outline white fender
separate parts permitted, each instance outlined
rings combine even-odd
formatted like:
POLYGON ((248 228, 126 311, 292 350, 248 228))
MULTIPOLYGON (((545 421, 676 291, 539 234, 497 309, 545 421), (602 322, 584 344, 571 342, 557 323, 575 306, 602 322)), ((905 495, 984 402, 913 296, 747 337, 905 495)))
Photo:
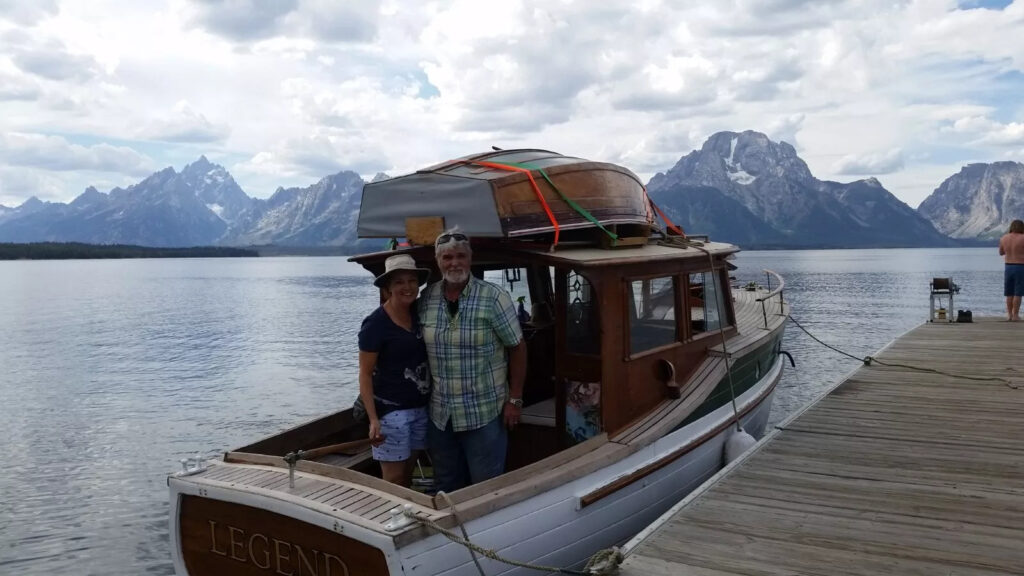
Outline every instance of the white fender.
POLYGON ((729 464, 756 444, 758 441, 740 427, 738 430, 734 430, 727 439, 724 448, 724 463, 729 464))

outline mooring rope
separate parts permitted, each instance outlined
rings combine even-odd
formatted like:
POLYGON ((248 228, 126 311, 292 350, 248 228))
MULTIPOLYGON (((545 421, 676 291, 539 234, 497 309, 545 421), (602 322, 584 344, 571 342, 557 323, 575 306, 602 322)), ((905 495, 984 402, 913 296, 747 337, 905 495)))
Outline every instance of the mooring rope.
POLYGON ((824 346, 840 354, 861 362, 866 366, 871 366, 873 363, 889 367, 899 367, 922 372, 938 374, 958 378, 977 381, 995 381, 1002 382, 1007 386, 1013 389, 1021 389, 1022 387, 1005 378, 997 377, 973 376, 953 373, 931 368, 892 362, 885 362, 869 355, 862 358, 842 350, 824 342, 813 334, 791 315, 788 318, 800 329, 815 341, 824 346))
MULTIPOLYGON (((714 260, 711 252, 705 248, 703 242, 690 239, 684 236, 671 236, 666 234, 658 243, 660 245, 686 249, 691 247, 708 255, 712 275, 715 273, 714 260)), ((721 337, 721 343, 725 360, 735 424, 737 431, 741 429, 730 363, 724 328, 719 326, 721 337)), ((721 308, 722 302, 719 286, 715 286, 715 276, 712 276, 712 284, 715 288, 716 311, 720 323, 723 316, 721 308)))
MULTIPOLYGON (((609 576, 616 573, 618 565, 622 562, 623 557, 620 550, 616 547, 600 550, 589 559, 583 571, 534 564, 506 558, 501 556, 494 550, 482 547, 471 542, 465 529, 457 513, 454 503, 443 492, 439 492, 446 501, 451 509, 453 516, 461 529, 463 537, 429 519, 421 516, 411 510, 407 510, 403 512, 405 516, 433 529, 443 535, 451 541, 467 548, 471 551, 493 560, 514 566, 553 573, 566 574, 577 576, 609 576)), ((480 574, 484 576, 484 571, 474 555, 473 557, 480 574)))
MULTIPOLYGON (((455 505, 446 492, 438 490, 437 495, 442 497, 446 502, 451 510, 453 517, 460 528, 462 533, 462 537, 465 542, 469 542, 469 537, 466 529, 457 512, 455 505)), ((479 561, 473 548, 469 548, 470 554, 475 565, 478 571, 481 576, 486 576, 483 568, 479 561)))
MULTIPOLYGON (((715 281, 719 278, 715 275, 714 260, 711 252, 703 247, 701 243, 692 241, 691 245, 698 250, 703 252, 708 256, 711 276, 711 282, 713 289, 715 300, 715 306, 719 324, 718 328, 720 333, 724 359, 727 373, 731 402, 733 410, 734 422, 737 431, 742 431, 734 387, 729 354, 726 342, 725 329, 722 325, 722 321, 725 316, 722 312, 722 299, 720 291, 720 283, 715 281)), ((706 289, 704 293, 706 304, 706 289)))

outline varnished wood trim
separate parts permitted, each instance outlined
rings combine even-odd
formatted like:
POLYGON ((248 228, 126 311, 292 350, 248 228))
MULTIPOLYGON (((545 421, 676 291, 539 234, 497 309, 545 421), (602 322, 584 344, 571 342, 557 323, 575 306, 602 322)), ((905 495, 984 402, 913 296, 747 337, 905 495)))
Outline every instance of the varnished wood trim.
MULTIPOLYGON (((502 492, 507 488, 521 482, 527 481, 536 477, 540 472, 557 469, 569 462, 573 462, 599 449, 609 441, 607 435, 602 433, 581 443, 546 458, 513 471, 480 483, 469 486, 448 494, 453 503, 458 504, 483 496, 502 492)), ((441 498, 434 507, 440 510, 447 509, 448 504, 441 498)))
POLYGON ((224 462, 230 463, 245 464, 264 465, 287 468, 287 464, 282 457, 242 452, 233 451, 225 454, 224 458, 224 462))

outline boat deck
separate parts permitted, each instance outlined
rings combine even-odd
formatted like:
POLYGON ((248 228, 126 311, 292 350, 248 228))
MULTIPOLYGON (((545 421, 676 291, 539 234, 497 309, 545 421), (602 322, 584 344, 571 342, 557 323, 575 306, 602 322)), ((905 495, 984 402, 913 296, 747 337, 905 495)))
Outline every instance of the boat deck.
MULTIPOLYGON (((190 477, 193 481, 209 486, 218 486, 236 489, 299 503, 306 507, 331 514, 345 512, 350 520, 367 528, 380 531, 391 518, 390 511, 409 502, 405 499, 369 486, 355 485, 332 478, 296 472, 294 489, 289 486, 289 472, 285 469, 260 466, 215 464, 205 471, 190 477)), ((448 514, 427 507, 413 505, 416 512, 435 522, 448 514)))
POLYGON ((723 470, 630 543, 621 571, 623 576, 765 574, 1003 574, 1024 572, 1024 399, 1024 325, 985 317, 972 324, 927 323, 898 338, 876 357, 882 362, 926 367, 959 376, 952 376, 876 364, 859 368, 820 399, 773 431, 759 446, 723 470))

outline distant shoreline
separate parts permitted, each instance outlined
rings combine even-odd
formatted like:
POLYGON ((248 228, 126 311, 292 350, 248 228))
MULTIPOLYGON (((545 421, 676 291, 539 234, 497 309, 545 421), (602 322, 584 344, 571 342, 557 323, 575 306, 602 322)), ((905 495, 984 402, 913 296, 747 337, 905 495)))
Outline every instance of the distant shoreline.
POLYGON ((81 243, 45 242, 36 243, 0 243, 0 260, 53 260, 76 259, 118 259, 141 258, 212 258, 235 257, 258 257, 259 253, 254 250, 241 248, 204 246, 165 248, 130 245, 101 245, 81 243))
POLYGON ((855 246, 839 245, 824 243, 816 245, 807 244, 801 245, 758 244, 752 243, 748 244, 734 243, 744 250, 753 251, 818 250, 867 250, 890 249, 925 249, 948 248, 994 248, 998 246, 998 240, 975 240, 958 240, 954 243, 943 245, 861 245, 855 246))
MULTIPOLYGON (((0 243, 0 260, 114 259, 147 258, 202 258, 300 256, 346 256, 375 251, 366 246, 291 246, 257 245, 245 247, 229 247, 207 246, 162 248, 133 245, 104 245, 70 242, 37 242, 33 243, 0 243)), ((996 240, 958 240, 955 245, 939 246, 843 246, 824 243, 817 245, 737 244, 743 251, 822 250, 892 249, 911 248, 949 248, 994 247, 998 245, 996 240)))

